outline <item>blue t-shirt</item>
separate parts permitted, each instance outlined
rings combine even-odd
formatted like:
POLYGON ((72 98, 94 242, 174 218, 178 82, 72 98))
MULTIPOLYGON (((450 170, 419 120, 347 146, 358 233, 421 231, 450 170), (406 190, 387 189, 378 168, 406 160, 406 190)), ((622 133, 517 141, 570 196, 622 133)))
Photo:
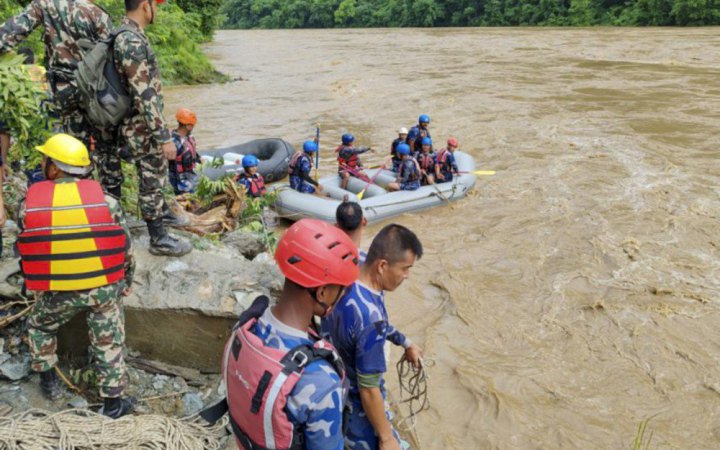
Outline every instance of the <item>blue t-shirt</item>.
MULTIPOLYGON (((330 363, 324 360, 318 360, 308 365, 287 399, 287 414, 292 423, 305 425, 305 448, 309 450, 342 450, 344 446, 344 438, 342 433, 344 394, 340 378, 330 363)), ((287 351, 299 345, 313 343, 308 334, 284 324, 277 319, 268 307, 251 331, 260 338, 266 346, 287 351)))
MULTIPOLYGON (((409 342, 404 335, 389 324, 387 311, 384 302, 384 293, 374 291, 357 280, 338 302, 330 315, 322 320, 322 334, 332 342, 345 363, 347 378, 350 384, 349 399, 356 404, 360 404, 357 374, 383 374, 388 370, 384 352, 384 344, 387 339, 397 345, 406 346, 409 342)), ((380 386, 383 397, 385 397, 384 381, 381 375, 380 386)))
POLYGON ((367 252, 366 252, 362 250, 358 249, 359 255, 359 265, 363 265, 364 264, 367 257, 367 252))

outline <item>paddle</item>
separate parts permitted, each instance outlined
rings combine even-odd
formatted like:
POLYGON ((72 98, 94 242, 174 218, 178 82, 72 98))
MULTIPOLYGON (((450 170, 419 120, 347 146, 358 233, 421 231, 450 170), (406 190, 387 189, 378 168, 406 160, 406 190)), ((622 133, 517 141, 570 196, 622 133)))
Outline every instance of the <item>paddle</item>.
POLYGON ((316 152, 315 171, 315 181, 318 182, 318 177, 319 177, 318 173, 319 163, 319 152, 320 144, 319 146, 320 133, 319 124, 317 124, 316 129, 316 143, 318 148, 316 152))
POLYGON ((476 171, 460 171, 454 172, 452 173, 459 174, 465 174, 484 175, 492 175, 496 174, 496 171, 492 170, 478 170, 476 171))
POLYGON ((357 195, 358 200, 362 200, 364 194, 368 187, 374 183, 375 179, 379 176, 386 165, 386 163, 383 163, 381 167, 380 167, 375 175, 370 179, 368 183, 357 195))

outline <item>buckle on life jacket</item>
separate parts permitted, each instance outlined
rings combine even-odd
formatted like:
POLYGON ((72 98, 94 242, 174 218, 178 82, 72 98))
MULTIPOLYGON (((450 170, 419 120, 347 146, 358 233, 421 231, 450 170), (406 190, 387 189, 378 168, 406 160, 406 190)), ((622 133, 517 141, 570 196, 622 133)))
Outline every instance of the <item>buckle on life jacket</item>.
POLYGON ((308 355, 304 352, 300 350, 296 350, 293 354, 290 359, 296 366, 297 368, 301 368, 303 367, 308 363, 309 359, 308 355))

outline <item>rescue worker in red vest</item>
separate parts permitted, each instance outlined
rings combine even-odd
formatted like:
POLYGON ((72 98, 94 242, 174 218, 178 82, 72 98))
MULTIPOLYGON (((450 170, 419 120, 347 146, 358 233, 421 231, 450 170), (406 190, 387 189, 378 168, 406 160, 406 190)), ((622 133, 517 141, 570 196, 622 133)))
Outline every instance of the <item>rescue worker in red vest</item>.
POLYGON ((421 139, 421 151, 415 153, 414 157, 418 162, 421 172, 421 185, 427 185, 435 183, 434 175, 435 171, 436 154, 432 150, 432 141, 430 137, 426 137, 421 139))
POLYGON ((197 147, 195 139, 192 133, 194 127, 197 123, 197 118, 194 112, 186 108, 180 108, 175 115, 178 122, 178 128, 172 131, 172 138, 177 150, 177 154, 174 160, 170 160, 169 165, 169 180, 174 190, 175 195, 194 192, 197 186, 198 177, 195 171, 195 166, 200 162, 200 158, 197 152, 197 147))
POLYGON ((323 188, 310 175, 312 168, 312 160, 313 156, 318 150, 318 144, 313 140, 304 141, 303 147, 303 151, 294 153, 290 161, 288 170, 290 187, 302 193, 323 193, 323 188))
POLYGON ((338 155, 338 173, 341 178, 341 189, 347 189, 350 177, 353 176, 369 182, 370 180, 362 169, 363 167, 358 155, 368 152, 374 152, 370 147, 354 147, 353 144, 355 137, 351 134, 347 133, 342 135, 342 144, 336 148, 336 152, 338 155))
POLYGON ((285 278, 283 290, 274 306, 268 307, 268 297, 259 297, 241 317, 226 347, 223 366, 231 424, 240 449, 344 450, 344 438, 342 433, 343 413, 346 393, 343 388, 344 368, 339 356, 329 343, 321 339, 309 326, 314 316, 327 317, 337 301, 358 276, 358 250, 348 236, 339 229, 319 220, 303 219, 291 226, 279 242, 275 255, 276 261, 285 278))
POLYGON ((20 205, 18 216, 19 235, 16 245, 20 255, 26 290, 34 292, 36 300, 27 319, 29 343, 32 355, 32 369, 40 374, 42 392, 51 400, 63 396, 63 388, 56 372, 57 329, 79 313, 86 312, 99 395, 104 399, 103 414, 116 419, 134 410, 134 397, 121 398, 127 381, 123 356, 125 337, 123 310, 120 298, 130 294, 135 265, 131 250, 130 234, 121 208, 116 199, 104 193, 100 184, 87 178, 92 168, 87 149, 82 142, 67 134, 59 134, 50 138, 44 145, 36 147, 44 156, 41 164, 46 180, 32 185, 20 205))
POLYGON ((266 190, 263 177, 257 171, 257 169, 259 162, 256 156, 252 155, 245 155, 242 160, 243 172, 239 173, 235 181, 245 186, 247 190, 246 192, 247 196, 254 198, 258 198, 265 194, 266 190))
POLYGON ((396 181, 388 184, 388 191, 411 190, 417 190, 420 186, 420 182, 421 170, 416 159, 411 156, 410 148, 408 144, 401 144, 398 145, 397 152, 402 159, 398 172, 398 177, 396 181))
POLYGON ((444 182, 449 182, 453 180, 453 175, 459 172, 454 153, 458 147, 458 141, 454 136, 448 139, 446 148, 438 152, 436 159, 435 172, 437 182, 441 183, 444 182))

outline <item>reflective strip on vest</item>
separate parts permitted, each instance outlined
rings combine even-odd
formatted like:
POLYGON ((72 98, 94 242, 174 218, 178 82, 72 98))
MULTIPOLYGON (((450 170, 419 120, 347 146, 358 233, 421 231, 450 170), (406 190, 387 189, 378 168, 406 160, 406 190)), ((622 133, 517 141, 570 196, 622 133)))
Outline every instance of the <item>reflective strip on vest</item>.
POLYGON ((60 182, 46 181, 34 184, 28 190, 23 233, 18 236, 17 246, 21 256, 21 262, 27 289, 37 291, 69 291, 90 289, 114 283, 123 278, 126 247, 126 237, 123 228, 114 221, 99 183, 90 179, 70 182, 60 182))

